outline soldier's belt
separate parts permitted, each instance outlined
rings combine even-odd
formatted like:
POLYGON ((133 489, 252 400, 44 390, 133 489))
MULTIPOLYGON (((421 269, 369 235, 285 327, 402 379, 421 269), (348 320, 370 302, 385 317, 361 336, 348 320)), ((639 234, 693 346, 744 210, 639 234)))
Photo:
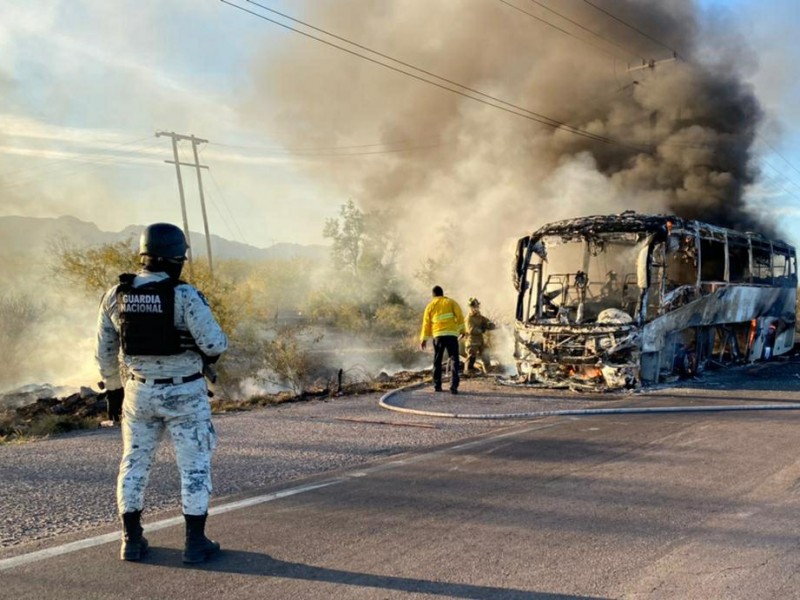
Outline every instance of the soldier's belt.
POLYGON ((142 383, 153 384, 171 384, 176 385, 197 380, 203 377, 203 373, 199 372, 197 373, 183 377, 161 378, 149 379, 138 376, 134 374, 130 374, 131 379, 142 383))

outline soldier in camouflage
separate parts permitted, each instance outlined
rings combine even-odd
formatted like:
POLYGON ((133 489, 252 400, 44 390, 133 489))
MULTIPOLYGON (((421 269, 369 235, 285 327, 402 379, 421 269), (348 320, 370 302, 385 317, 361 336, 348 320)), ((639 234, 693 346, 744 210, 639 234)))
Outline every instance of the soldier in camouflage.
POLYGON ((202 373, 205 365, 216 360, 227 348, 228 342, 201 292, 179 279, 187 248, 183 232, 172 224, 158 223, 145 228, 140 239, 140 255, 143 269, 136 274, 121 274, 119 284, 110 289, 102 299, 99 313, 95 354, 107 395, 110 419, 119 420, 120 411, 124 447, 117 484, 117 503, 123 526, 123 539, 120 556, 124 560, 138 560, 148 551, 141 522, 145 488, 157 446, 166 428, 172 437, 181 478, 182 507, 186 523, 186 540, 182 558, 185 563, 202 562, 220 550, 219 544, 206 538, 204 531, 211 488, 210 465, 216 437, 212 423, 206 383, 202 373), (120 358, 126 374, 124 385, 120 374, 120 358))

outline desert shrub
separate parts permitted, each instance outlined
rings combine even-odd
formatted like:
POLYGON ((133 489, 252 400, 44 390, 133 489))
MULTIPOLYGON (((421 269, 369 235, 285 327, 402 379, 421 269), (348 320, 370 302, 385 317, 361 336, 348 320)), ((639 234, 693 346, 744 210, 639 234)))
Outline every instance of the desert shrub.
POLYGON ((382 305, 376 310, 373 322, 374 326, 375 334, 379 335, 394 336, 409 336, 419 329, 421 317, 415 310, 410 307, 403 304, 392 303, 382 305))
POLYGON ((182 279, 193 285, 202 292, 213 312, 216 319, 222 328, 230 337, 235 339, 237 330, 240 324, 251 312, 252 298, 248 288, 244 286, 236 285, 234 281, 226 272, 226 261, 220 261, 215 266, 215 271, 213 277, 207 263, 199 261, 194 263, 190 269, 185 267, 182 275, 182 279))
POLYGON ((296 394, 300 394, 313 382, 318 367, 312 357, 311 349, 322 339, 322 335, 318 333, 313 333, 305 327, 285 327, 278 330, 273 338, 263 343, 263 369, 259 371, 257 378, 276 385, 287 386, 296 394))
POLYGON ((138 269, 139 259, 133 237, 122 241, 94 246, 80 246, 63 238, 56 239, 49 249, 52 273, 57 278, 78 284, 90 294, 96 297, 117 282, 119 274, 126 272, 133 272, 138 269))
POLYGON ((0 441, 11 435, 14 431, 14 415, 13 411, 3 411, 0 415, 0 441))
POLYGON ((36 437, 43 437, 49 435, 63 433, 76 430, 89 429, 94 429, 98 427, 98 419, 94 418, 79 417, 74 415, 48 415, 35 419, 23 430, 26 435, 36 437))
POLYGON ((251 266, 251 270, 241 284, 248 290, 252 300, 251 311, 253 318, 272 319, 279 313, 287 311, 296 311, 305 305, 311 292, 315 267, 315 261, 305 258, 295 258, 293 259, 276 259, 259 261, 251 266))
POLYGON ((309 299, 306 310, 312 320, 316 322, 344 332, 356 332, 365 331, 371 326, 367 308, 355 302, 339 298, 332 294, 323 290, 317 290, 309 299))
POLYGON ((17 443, 67 432, 79 430, 94 429, 99 428, 99 418, 83 417, 75 415, 59 415, 51 414, 39 415, 27 421, 22 422, 15 418, 12 411, 7 411, 0 419, 0 443, 17 443))
POLYGON ((31 348, 35 346, 32 332, 44 311, 44 306, 38 303, 30 297, 22 294, 13 294, 0 297, 0 345, 6 358, 0 362, 0 386, 14 382, 23 366, 31 357, 31 348))
POLYGON ((418 348, 419 341, 417 335, 412 335, 403 337, 391 346, 391 354, 392 360, 404 368, 411 368, 416 366, 422 361, 424 354, 418 348))

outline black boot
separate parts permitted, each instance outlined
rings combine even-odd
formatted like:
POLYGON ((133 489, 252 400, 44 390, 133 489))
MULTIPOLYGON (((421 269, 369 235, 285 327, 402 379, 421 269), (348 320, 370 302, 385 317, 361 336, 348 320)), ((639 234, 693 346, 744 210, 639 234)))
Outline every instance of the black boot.
POLYGON ((182 557, 182 561, 189 564, 202 562, 219 552, 220 548, 220 544, 207 538, 204 531, 207 515, 189 515, 185 514, 186 528, 185 548, 182 557))
POLYGON ((122 514, 123 530, 123 539, 120 552, 120 559, 128 561, 138 561, 146 554, 148 547, 148 542, 143 536, 143 529, 140 523, 141 515, 141 511, 134 511, 122 514))

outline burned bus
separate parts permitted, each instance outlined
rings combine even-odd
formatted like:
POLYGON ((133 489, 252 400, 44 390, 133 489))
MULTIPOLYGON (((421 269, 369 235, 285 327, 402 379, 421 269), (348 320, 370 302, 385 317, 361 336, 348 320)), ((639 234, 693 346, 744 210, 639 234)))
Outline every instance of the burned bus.
POLYGON ((797 279, 795 248, 781 241, 673 216, 652 216, 626 212, 619 215, 585 217, 553 223, 518 241, 513 270, 515 287, 518 293, 515 324, 515 358, 520 381, 581 389, 608 390, 630 388, 695 374, 712 367, 766 359, 788 352, 794 345, 797 279))

